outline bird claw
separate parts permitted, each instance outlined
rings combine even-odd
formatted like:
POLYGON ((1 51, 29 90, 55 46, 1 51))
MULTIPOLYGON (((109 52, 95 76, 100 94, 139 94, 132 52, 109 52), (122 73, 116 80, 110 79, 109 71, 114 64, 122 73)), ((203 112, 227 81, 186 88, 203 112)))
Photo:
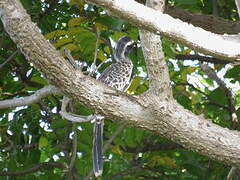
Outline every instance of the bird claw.
POLYGON ((89 122, 94 123, 96 123, 94 122, 100 123, 104 118, 105 117, 100 115, 94 114, 94 118, 89 122))

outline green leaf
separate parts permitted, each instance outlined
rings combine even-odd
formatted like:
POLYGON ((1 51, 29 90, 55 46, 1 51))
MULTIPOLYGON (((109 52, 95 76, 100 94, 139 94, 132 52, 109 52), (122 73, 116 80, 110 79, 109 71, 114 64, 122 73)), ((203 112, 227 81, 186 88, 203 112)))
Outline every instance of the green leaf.
POLYGON ((72 39, 68 37, 63 38, 59 39, 54 43, 53 43, 56 48, 58 48, 64 45, 72 42, 72 39))
POLYGON ((215 90, 210 93, 209 97, 213 100, 219 104, 226 105, 228 101, 227 100, 226 93, 221 90, 220 88, 216 88, 215 90))
POLYGON ((224 76, 226 78, 233 78, 237 80, 240 80, 240 66, 234 66, 234 67, 228 70, 224 76))
POLYGON ((109 16, 101 16, 103 17, 96 18, 95 22, 96 22, 108 27, 109 29, 117 31, 121 31, 123 23, 124 23, 124 21, 119 19, 113 18, 109 16))
POLYGON ((87 19, 84 17, 77 17, 76 18, 72 18, 70 21, 69 19, 68 26, 70 28, 81 25, 86 22, 87 19))
POLYGON ((196 0, 176 0, 177 3, 185 5, 193 5, 198 3, 198 1, 196 0))
POLYGON ((43 148, 47 147, 49 143, 47 138, 42 136, 41 138, 40 136, 39 144, 39 148, 43 148))
POLYGON ((137 88, 140 84, 143 79, 142 77, 135 77, 132 81, 130 86, 127 91, 131 94, 133 94, 136 90, 137 88))
POLYGON ((55 30, 55 31, 48 33, 44 35, 46 39, 51 39, 66 35, 68 34, 68 32, 64 30, 55 30))

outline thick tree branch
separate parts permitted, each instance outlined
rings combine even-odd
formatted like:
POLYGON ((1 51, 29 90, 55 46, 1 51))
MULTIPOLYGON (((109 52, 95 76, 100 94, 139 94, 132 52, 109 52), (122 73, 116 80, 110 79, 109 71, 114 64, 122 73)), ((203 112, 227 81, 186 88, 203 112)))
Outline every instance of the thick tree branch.
MULTIPOLYGON (((157 95, 161 95, 166 97, 167 98, 172 98, 172 93, 170 85, 170 81, 168 68, 166 62, 164 58, 164 53, 162 49, 162 45, 161 41, 160 36, 150 32, 146 30, 141 29, 139 33, 140 33, 141 42, 145 60, 147 66, 148 74, 150 80, 149 91, 157 95)), ((164 0, 147 0, 146 3, 147 6, 160 11, 161 12, 163 12, 165 4, 164 0)))
POLYGON ((173 6, 168 6, 170 5, 166 6, 165 12, 175 18, 178 18, 185 22, 189 23, 202 28, 208 31, 210 31, 214 33, 221 34, 227 33, 228 34, 238 34, 240 31, 240 22, 238 21, 232 21, 224 19, 220 17, 215 17, 217 16, 203 14, 197 13, 193 13, 186 10, 181 9, 173 6))
POLYGON ((37 102, 41 99, 47 96, 47 95, 54 94, 59 94, 60 92, 60 90, 55 87, 51 85, 50 85, 38 90, 32 95, 26 97, 16 98, 11 99, 7 100, 0 101, 0 109, 7 108, 12 108, 14 107, 27 105, 32 104, 37 102))
MULTIPOLYGON (((164 13, 168 14, 173 17, 176 18, 180 19, 185 22, 189 23, 195 26, 200 27, 208 31, 219 34, 226 34, 224 33, 231 34, 238 34, 240 31, 240 22, 238 21, 232 21, 219 17, 212 15, 197 13, 193 13, 187 10, 182 9, 171 5, 166 5, 166 7, 164 13)), ((145 4, 145 0, 135 0, 140 3, 145 4)))
POLYGON ((136 24, 140 27, 150 31, 157 34, 167 37, 177 42, 185 45, 191 48, 200 52, 218 57, 222 59, 228 59, 232 61, 240 60, 240 53, 239 39, 229 39, 228 36, 218 35, 193 26, 193 25, 185 23, 178 19, 175 19, 168 15, 144 6, 132 0, 113 0, 115 1, 107 0, 89 0, 89 2, 99 5, 105 8, 111 12, 111 14, 127 20, 132 23, 136 24), (206 36, 208 38, 202 38, 206 36))
MULTIPOLYGON (((197 116, 182 107, 175 101, 166 101, 165 99, 150 93, 144 96, 137 97, 128 95, 111 88, 89 77, 85 76, 80 72, 75 70, 56 50, 39 32, 41 31, 33 24, 18 0, 0 0, 0 12, 4 27, 12 39, 18 46, 27 59, 32 62, 37 69, 44 74, 47 79, 64 93, 69 96, 74 98, 90 108, 95 109, 98 113, 103 115, 107 118, 120 122, 125 122, 135 127, 143 128, 168 138, 181 145, 186 148, 190 149, 233 166, 240 167, 240 133, 223 128, 208 121, 201 116, 197 116)), ((157 20, 161 19, 166 24, 165 16, 169 20, 168 16, 157 13, 147 8, 147 12, 143 13, 147 7, 139 6, 143 9, 137 14, 146 15, 149 19, 151 14, 157 20)), ((133 15, 138 5, 131 6, 132 1, 118 0, 110 2, 109 6, 113 4, 118 3, 120 11, 117 11, 119 14, 123 7, 127 9, 133 8, 133 15)), ((126 16, 126 11, 121 11, 121 17, 126 16)), ((101 0, 102 4, 106 6, 105 0, 101 0)), ((137 23, 132 16, 131 21, 137 23)), ((232 46, 234 49, 238 49, 238 46, 232 46)), ((151 27, 155 27, 155 25, 150 23, 151 27)), ((176 21, 176 26, 180 25, 176 21)))

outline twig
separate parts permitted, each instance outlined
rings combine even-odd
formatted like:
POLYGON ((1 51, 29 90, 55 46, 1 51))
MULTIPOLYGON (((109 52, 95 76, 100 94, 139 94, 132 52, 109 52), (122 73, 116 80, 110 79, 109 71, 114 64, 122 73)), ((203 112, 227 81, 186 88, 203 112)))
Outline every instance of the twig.
POLYGON ((19 51, 18 48, 15 52, 10 55, 6 61, 1 64, 0 65, 0 69, 4 67, 2 66, 6 66, 4 65, 6 64, 14 58, 16 54, 17 55, 19 51))
POLYGON ((143 145, 145 146, 139 147, 128 147, 120 148, 124 151, 130 153, 138 153, 143 152, 141 153, 147 152, 162 151, 171 150, 179 148, 181 148, 183 147, 178 144, 171 142, 162 142, 160 143, 153 144, 149 143, 143 145))
POLYGON ((94 120, 96 118, 95 115, 83 116, 67 112, 67 110, 66 109, 68 104, 70 100, 68 97, 64 96, 63 101, 62 99, 62 104, 61 111, 59 113, 62 117, 69 121, 76 122, 88 122, 94 120))
POLYGON ((229 172, 227 176, 227 180, 232 180, 233 177, 238 169, 236 167, 232 167, 229 172))
POLYGON ((215 58, 216 57, 203 56, 195 54, 196 55, 185 55, 177 54, 175 57, 176 59, 181 60, 197 60, 203 62, 208 62, 216 64, 228 64, 232 62, 226 60, 215 58))
POLYGON ((75 61, 71 54, 70 50, 69 50, 65 48, 64 49, 64 53, 68 59, 68 60, 70 63, 74 68, 75 69, 80 69, 82 68, 78 66, 75 61))
POLYGON ((2 152, 6 152, 11 150, 14 146, 14 144, 12 140, 6 135, 5 137, 7 142, 10 144, 2 150, 2 152))
POLYGON ((96 65, 97 56, 98 52, 99 42, 100 33, 97 27, 96 29, 96 34, 97 36, 95 48, 94 59, 92 64, 90 68, 90 74, 89 72, 88 76, 92 76, 96 71, 97 70, 96 65))
POLYGON ((97 70, 99 70, 100 67, 104 64, 110 61, 108 60, 110 59, 107 59, 103 61, 97 66, 97 70))
POLYGON ((15 98, 7 100, 4 100, 0 101, 0 109, 7 108, 12 108, 14 107, 27 105, 32 104, 37 102, 41 99, 51 94, 59 94, 61 93, 59 89, 58 90, 55 86, 49 85, 43 88, 38 90, 33 94, 29 96, 25 97, 15 98))
MULTIPOLYGON (((233 166, 229 172, 228 177, 227 175, 227 180, 232 180, 233 177, 238 169, 236 169, 238 168, 233 166)), ((235 0, 236 7, 237 7, 238 16, 240 19, 240 0, 235 0)), ((232 119, 236 119, 237 121, 237 117, 236 113, 235 113, 233 114, 232 115, 232 119)), ((234 109, 235 111, 234 112, 236 112, 235 106, 234 109)), ((238 122, 234 123, 234 124, 238 124, 236 123, 238 122)))
MULTIPOLYGON (((105 153, 109 146, 121 131, 125 128, 126 124, 127 123, 123 124, 120 126, 118 128, 110 138, 104 145, 103 149, 103 153, 105 153)), ((93 177, 93 170, 91 170, 88 174, 84 179, 84 180, 88 180, 92 175, 93 177)))
MULTIPOLYGON (((13 148, 23 150, 33 149, 39 146, 38 145, 37 143, 35 144, 29 144, 21 145, 17 145, 13 148)), ((13 146, 13 144, 9 143, 11 144, 7 146, 1 151, 4 152, 10 152, 12 150, 13 146)))
POLYGON ((27 96, 25 95, 29 95, 30 94, 26 91, 20 91, 18 92, 13 92, 15 93, 7 92, 1 92, 0 95, 1 96, 15 97, 16 96, 23 95, 27 96))
POLYGON ((71 159, 68 169, 69 171, 73 171, 71 170, 73 169, 76 158, 77 150, 77 138, 76 125, 77 124, 73 123, 72 130, 74 134, 73 133, 72 146, 72 152, 71 159))
POLYGON ((237 123, 238 121, 236 111, 235 105, 235 101, 234 96, 231 90, 228 88, 227 87, 224 81, 219 78, 212 68, 205 64, 202 64, 200 65, 202 69, 208 76, 210 78, 216 81, 216 82, 223 91, 225 92, 228 99, 228 102, 230 110, 230 115, 232 124, 232 128, 235 129, 237 128, 237 123))
POLYGON ((44 103, 44 101, 40 100, 39 103, 38 103, 41 109, 41 110, 45 112, 45 117, 48 116, 52 117, 54 114, 52 111, 52 110, 49 106, 44 103))
POLYGON ((209 102, 207 103, 214 105, 218 107, 223 108, 229 111, 231 109, 226 106, 219 104, 212 99, 208 94, 195 87, 194 85, 187 82, 186 83, 182 82, 184 83, 179 83, 173 82, 178 86, 187 86, 191 87, 191 88, 207 97, 209 100, 209 102))
POLYGON ((42 162, 44 163, 39 163, 35 165, 31 168, 25 170, 17 171, 2 171, 0 172, 0 176, 20 176, 31 173, 35 172, 44 167, 46 167, 50 166, 62 169, 65 169, 65 167, 63 163, 57 162, 42 162))
POLYGON ((240 1, 239 0, 235 0, 235 3, 237 8, 239 19, 240 17, 240 1))
POLYGON ((107 140, 105 144, 104 143, 103 152, 105 152, 108 148, 109 146, 113 141, 119 134, 126 126, 128 124, 125 123, 121 125, 120 125, 116 131, 115 130, 114 135, 113 133, 109 140, 107 140))
POLYGON ((110 50, 111 58, 114 62, 115 61, 114 52, 111 42, 109 38, 103 40, 105 41, 105 42, 108 46, 110 50))

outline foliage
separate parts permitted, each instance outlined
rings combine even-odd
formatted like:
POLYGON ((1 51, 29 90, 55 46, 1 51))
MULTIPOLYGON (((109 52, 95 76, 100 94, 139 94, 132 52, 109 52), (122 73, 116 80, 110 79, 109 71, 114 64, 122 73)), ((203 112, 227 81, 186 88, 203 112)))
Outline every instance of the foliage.
MULTIPOLYGON (((42 162, 61 162, 66 166, 70 163, 72 151, 72 134, 73 124, 61 118, 59 114, 62 97, 51 95, 35 104, 27 106, 15 108, 0 109, 0 171, 19 171, 28 169, 42 162)), ((231 168, 193 152, 185 149, 164 138, 140 129, 132 128, 125 128, 114 140, 105 154, 106 159, 103 177, 110 179, 224 179, 231 168)), ((100 35, 97 58, 97 65, 111 57, 111 46, 108 39, 115 41, 125 34, 138 41, 138 28, 123 20, 111 17, 101 8, 88 4, 81 0, 59 1, 50 0, 40 1, 20 0, 24 6, 34 22, 37 23, 45 37, 63 54, 64 47, 70 50, 75 60, 87 63, 83 70, 90 67, 93 62, 98 31, 100 35)), ((225 93, 210 79, 206 77, 200 67, 198 61, 183 61, 174 59, 176 54, 189 55, 193 51, 162 37, 164 50, 168 64, 173 87, 173 95, 179 103, 196 114, 202 114, 216 123, 224 127, 231 127, 229 107, 225 93)), ((27 96, 49 83, 41 75, 20 53, 19 53, 0 69, 0 100, 27 96)), ((91 151, 92 145, 92 123, 82 123, 76 125, 78 139, 77 144, 77 156, 74 166, 74 173, 81 178, 86 177, 92 169, 91 151)), ((135 77, 128 91, 131 94, 140 94, 148 90, 148 78, 141 48, 131 55, 135 68, 135 77)), ((65 179, 70 178, 68 173, 56 167, 44 167, 32 173, 27 173, 14 179, 65 179)), ((207 14, 212 14, 213 5, 211 0, 169 0, 169 3, 191 11, 207 14)), ((4 63, 18 48, 11 40, 0 24, 0 64, 4 63)), ((229 80, 228 87, 239 82, 239 68, 222 65, 212 65, 216 72, 222 72, 224 78, 229 80)), ((220 0, 218 6, 220 16, 234 21, 237 16, 234 1, 220 0)), ((118 128, 119 124, 106 120, 104 139, 108 140, 118 128)), ((75 101, 75 114, 88 115, 93 112, 75 101)), ((236 103, 238 107, 240 94, 236 90, 236 103)), ((102 65, 100 72, 109 64, 102 65)), ((3 175, 0 179, 10 179, 3 175)))

